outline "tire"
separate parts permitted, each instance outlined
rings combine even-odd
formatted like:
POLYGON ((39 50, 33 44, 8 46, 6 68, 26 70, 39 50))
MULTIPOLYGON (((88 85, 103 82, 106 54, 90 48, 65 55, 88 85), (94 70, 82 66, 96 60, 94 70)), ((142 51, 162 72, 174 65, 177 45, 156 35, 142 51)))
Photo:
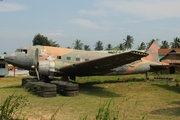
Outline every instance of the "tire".
POLYGON ((37 82, 37 79, 33 78, 22 78, 22 85, 23 87, 26 83, 31 82, 37 82))
POLYGON ((45 97, 56 97, 56 92, 42 92, 38 94, 38 96, 45 97))
POLYGON ((62 95, 71 97, 78 96, 79 95, 79 91, 78 90, 76 91, 63 91, 62 95))
POLYGON ((79 90, 79 85, 77 84, 71 83, 69 83, 65 85, 64 86, 63 90, 66 91, 75 91, 79 90))

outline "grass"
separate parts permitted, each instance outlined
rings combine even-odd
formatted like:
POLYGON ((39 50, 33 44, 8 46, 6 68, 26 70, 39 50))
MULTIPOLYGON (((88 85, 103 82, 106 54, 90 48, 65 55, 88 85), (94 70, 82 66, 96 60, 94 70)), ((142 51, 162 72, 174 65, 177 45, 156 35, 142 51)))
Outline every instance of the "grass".
MULTIPOLYGON (((96 77, 78 77, 77 80, 80 86, 80 91, 79 96, 73 97, 65 97, 57 94, 57 97, 49 98, 45 98, 39 97, 28 92, 23 88, 21 86, 21 80, 23 76, 12 77, 0 78, 0 105, 2 105, 5 100, 8 96, 12 94, 25 96, 28 100, 32 108, 27 108, 23 109, 26 114, 26 117, 30 119, 37 119, 50 120, 53 115, 53 119, 72 120, 79 120, 80 118, 85 116, 86 120, 95 120, 98 113, 99 109, 102 104, 107 103, 112 100, 110 107, 114 107, 117 112, 118 110, 118 118, 123 120, 127 120, 131 119, 135 120, 156 119, 167 119, 169 120, 180 119, 180 87, 175 87, 176 82, 169 83, 163 82, 152 82, 153 79, 156 74, 150 74, 150 82, 145 82, 144 77, 145 79, 145 74, 140 74, 136 75, 116 76, 102 77, 104 76, 96 77)), ((165 77, 172 77, 179 81, 180 75, 177 74, 173 75, 159 75, 165 77)))

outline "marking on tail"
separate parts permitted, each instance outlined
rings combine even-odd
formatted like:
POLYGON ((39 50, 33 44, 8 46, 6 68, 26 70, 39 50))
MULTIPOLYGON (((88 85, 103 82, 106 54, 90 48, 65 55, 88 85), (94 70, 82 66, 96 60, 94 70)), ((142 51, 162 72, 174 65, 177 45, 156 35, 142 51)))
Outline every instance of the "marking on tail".
POLYGON ((158 50, 158 40, 155 40, 151 45, 146 51, 146 53, 150 54, 145 58, 148 60, 159 63, 159 59, 158 50))

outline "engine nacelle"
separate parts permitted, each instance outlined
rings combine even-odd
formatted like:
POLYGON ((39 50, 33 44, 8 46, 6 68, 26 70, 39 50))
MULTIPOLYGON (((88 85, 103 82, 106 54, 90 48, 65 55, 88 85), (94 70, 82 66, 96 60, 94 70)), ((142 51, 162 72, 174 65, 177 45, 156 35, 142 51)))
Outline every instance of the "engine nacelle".
POLYGON ((53 60, 43 60, 39 61, 39 67, 38 68, 39 74, 47 76, 54 76, 55 70, 55 61, 53 60))

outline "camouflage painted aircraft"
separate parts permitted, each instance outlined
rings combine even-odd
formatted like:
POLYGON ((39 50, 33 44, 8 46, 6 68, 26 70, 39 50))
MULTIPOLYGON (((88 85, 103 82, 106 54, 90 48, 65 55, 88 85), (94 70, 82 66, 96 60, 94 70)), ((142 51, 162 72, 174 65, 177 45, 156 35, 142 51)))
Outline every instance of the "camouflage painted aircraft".
POLYGON ((37 74, 39 80, 39 76, 43 76, 47 78, 54 76, 62 76, 62 79, 67 79, 68 77, 73 80, 75 80, 76 76, 90 76, 113 75, 128 74, 141 73, 145 73, 151 71, 158 70, 153 68, 160 64, 158 57, 158 49, 157 42, 154 42, 146 52, 132 51, 116 54, 111 54, 107 52, 89 51, 77 50, 73 49, 63 48, 44 46, 35 46, 23 47, 19 48, 14 52, 5 56, 5 60, 9 63, 15 66, 25 69, 33 71, 37 74))

